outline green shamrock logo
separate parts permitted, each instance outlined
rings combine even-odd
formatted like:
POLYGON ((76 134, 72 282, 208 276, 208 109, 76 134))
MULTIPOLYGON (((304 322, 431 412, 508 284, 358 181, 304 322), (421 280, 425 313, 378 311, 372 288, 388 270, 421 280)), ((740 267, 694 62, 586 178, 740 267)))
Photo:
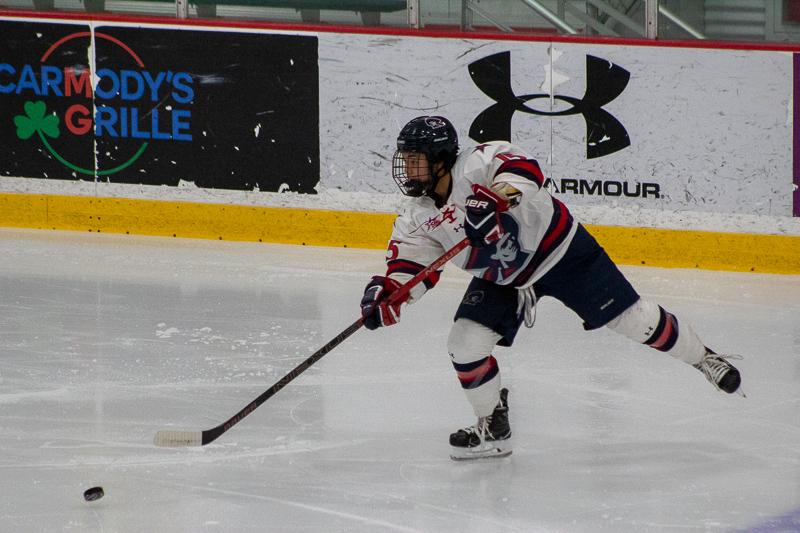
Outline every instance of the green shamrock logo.
POLYGON ((24 110, 27 115, 18 115, 14 117, 14 122, 17 128, 17 136, 22 140, 28 140, 34 133, 38 131, 52 138, 58 138, 60 134, 59 127, 59 119, 54 113, 45 117, 46 107, 45 102, 39 101, 29 101, 24 103, 24 110))
POLYGON ((59 118, 53 113, 46 116, 46 104, 42 101, 27 101, 24 105, 25 115, 18 115, 14 116, 17 137, 22 140, 26 140, 32 137, 36 132, 49 153, 62 164, 76 172, 91 176, 104 176, 116 173, 132 165, 142 154, 148 146, 148 142, 143 142, 135 154, 127 161, 113 168, 101 170, 97 168, 83 168, 68 161, 58 153, 48 141, 48 137, 55 139, 60 137, 59 124, 59 118))

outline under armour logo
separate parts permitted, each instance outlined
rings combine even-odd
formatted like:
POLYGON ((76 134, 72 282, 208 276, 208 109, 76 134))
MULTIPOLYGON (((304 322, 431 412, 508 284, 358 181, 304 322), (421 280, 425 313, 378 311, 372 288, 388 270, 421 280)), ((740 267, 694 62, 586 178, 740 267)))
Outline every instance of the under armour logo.
POLYGON ((570 109, 551 112, 537 110, 525 104, 531 100, 552 97, 548 94, 515 95, 511 86, 511 73, 510 52, 502 52, 477 60, 469 65, 469 73, 477 87, 496 102, 476 117, 470 128, 469 136, 478 142, 497 140, 511 140, 511 121, 515 112, 519 111, 533 115, 556 116, 579 114, 584 117, 587 128, 586 143, 588 159, 605 156, 623 149, 630 145, 628 134, 623 125, 612 115, 602 108, 620 95, 624 90, 630 78, 628 71, 606 60, 590 55, 586 55, 586 90, 582 99, 561 95, 553 95, 552 98, 572 104, 570 109))

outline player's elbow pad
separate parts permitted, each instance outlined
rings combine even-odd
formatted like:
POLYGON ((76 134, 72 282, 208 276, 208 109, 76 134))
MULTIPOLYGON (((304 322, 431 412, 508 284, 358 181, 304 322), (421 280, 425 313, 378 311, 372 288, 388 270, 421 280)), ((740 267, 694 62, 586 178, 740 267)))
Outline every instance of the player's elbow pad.
POLYGON ((492 184, 490 188, 492 192, 493 192, 502 198, 507 201, 509 208, 514 207, 520 203, 522 196, 522 192, 510 184, 505 182, 500 181, 492 184))

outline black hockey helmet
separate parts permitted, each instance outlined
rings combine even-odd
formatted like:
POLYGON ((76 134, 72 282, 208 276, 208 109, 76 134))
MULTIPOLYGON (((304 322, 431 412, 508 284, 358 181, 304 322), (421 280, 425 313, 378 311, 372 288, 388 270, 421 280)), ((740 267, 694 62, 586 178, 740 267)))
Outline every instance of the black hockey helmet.
POLYGON ((401 130, 397 139, 397 149, 393 157, 392 174, 395 181, 403 194, 416 197, 422 196, 433 190, 441 177, 447 174, 454 164, 458 153, 458 140, 456 130, 449 120, 440 116, 420 116, 409 121, 401 130), (430 182, 424 183, 415 180, 409 179, 406 166, 406 161, 401 152, 416 152, 424 154, 428 161, 431 178, 430 182))

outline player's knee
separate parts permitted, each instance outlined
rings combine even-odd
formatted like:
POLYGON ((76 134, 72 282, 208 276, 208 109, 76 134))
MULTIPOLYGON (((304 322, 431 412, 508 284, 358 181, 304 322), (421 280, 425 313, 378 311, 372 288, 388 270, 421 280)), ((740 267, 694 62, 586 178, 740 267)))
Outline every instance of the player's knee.
POLYGON ((614 319, 607 324, 607 327, 637 342, 644 343, 651 337, 659 325, 662 309, 656 304, 641 297, 639 300, 614 319))
POLYGON ((454 324, 448 340, 448 348, 456 374, 463 389, 465 389, 474 408, 481 410, 488 406, 490 412, 497 400, 496 396, 499 391, 499 366, 491 351, 501 336, 485 326, 467 319, 458 319, 454 324))
POLYGON ((470 363, 489 357, 494 347, 499 340, 501 336, 489 328, 469 319, 459 318, 453 325, 447 343, 448 351, 454 363, 459 363, 463 364, 470 363))

